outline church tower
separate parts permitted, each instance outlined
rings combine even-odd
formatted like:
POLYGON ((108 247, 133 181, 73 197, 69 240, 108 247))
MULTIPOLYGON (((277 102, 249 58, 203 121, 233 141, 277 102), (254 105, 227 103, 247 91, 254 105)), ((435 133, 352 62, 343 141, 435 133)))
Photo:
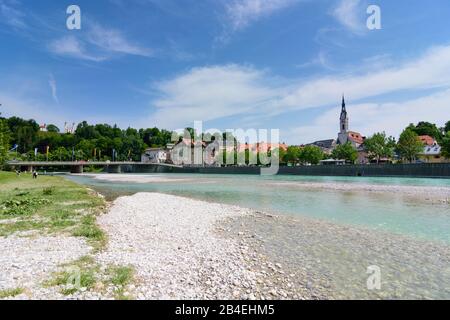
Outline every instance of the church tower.
POLYGON ((340 118, 340 132, 343 133, 347 133, 349 130, 349 122, 348 115, 346 109, 345 98, 343 95, 342 102, 342 106, 340 118))
POLYGON ((348 141, 349 121, 348 115, 346 109, 345 98, 343 95, 342 100, 342 102, 340 120, 340 131, 338 135, 338 144, 346 144, 348 141))

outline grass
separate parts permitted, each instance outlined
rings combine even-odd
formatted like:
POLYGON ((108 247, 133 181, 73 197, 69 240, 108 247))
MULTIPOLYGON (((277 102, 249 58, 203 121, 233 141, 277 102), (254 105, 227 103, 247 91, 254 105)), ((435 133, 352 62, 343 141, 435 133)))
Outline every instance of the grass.
POLYGON ((115 294, 116 300, 127 300, 132 298, 124 295, 124 290, 127 285, 133 282, 134 276, 134 270, 132 267, 124 266, 115 266, 109 268, 110 279, 111 283, 117 287, 115 294))
POLYGON ((81 288, 86 288, 86 290, 92 289, 97 282, 97 273, 99 272, 99 268, 91 256, 85 256, 71 263, 63 265, 64 271, 56 272, 51 280, 44 282, 44 286, 50 287, 55 286, 62 286, 61 293, 65 295, 70 295, 75 293, 81 288), (75 285, 79 280, 79 287, 75 286, 66 286, 69 284, 75 285))
POLYGON ((132 298, 129 296, 125 296, 124 291, 127 285, 131 284, 134 280, 134 270, 132 267, 124 266, 109 266, 104 272, 91 256, 85 256, 69 264, 62 265, 63 271, 54 273, 53 278, 43 283, 45 287, 56 286, 61 288, 60 292, 65 295, 72 295, 76 293, 82 288, 89 290, 96 288, 105 288, 113 286, 115 288, 114 295, 116 300, 126 300, 132 298), (72 285, 79 281, 79 286, 74 286, 72 285))
POLYGON ((36 231, 43 234, 63 233, 79 237, 86 237, 96 250, 102 248, 106 242, 106 237, 104 233, 96 224, 96 216, 104 209, 105 201, 83 187, 61 177, 51 176, 40 176, 34 181, 29 173, 18 176, 14 173, 0 172, 0 236, 8 236, 18 232, 29 231, 36 231))
POLYGON ((23 293, 24 291, 24 289, 22 288, 16 288, 12 289, 0 290, 0 299, 6 299, 4 298, 14 297, 23 293))

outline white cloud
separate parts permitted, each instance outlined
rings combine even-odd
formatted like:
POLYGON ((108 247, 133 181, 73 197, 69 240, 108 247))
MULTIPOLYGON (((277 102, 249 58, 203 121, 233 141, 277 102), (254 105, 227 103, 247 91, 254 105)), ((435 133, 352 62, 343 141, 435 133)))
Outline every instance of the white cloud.
POLYGON ((422 57, 402 63, 397 62, 396 66, 358 74, 320 77, 315 79, 284 79, 273 76, 265 71, 260 71, 250 67, 237 65, 213 66, 193 69, 170 80, 156 84, 153 88, 160 96, 152 102, 157 109, 150 119, 162 127, 176 128, 191 124, 195 120, 205 121, 234 116, 248 119, 267 117, 293 111, 335 105, 343 92, 352 101, 409 90, 418 90, 450 87, 450 46, 432 48, 422 57))
POLYGON ((59 39, 54 40, 50 43, 48 47, 50 51, 56 54, 69 57, 92 61, 102 61, 106 59, 106 57, 89 54, 86 51, 84 44, 80 41, 74 36, 66 36, 59 39))
POLYGON ((402 64, 398 63, 398 67, 394 67, 372 71, 362 75, 324 77, 303 83, 294 88, 289 95, 285 96, 282 102, 286 109, 301 109, 322 106, 332 103, 344 92, 354 100, 390 93, 403 90, 412 90, 433 88, 441 86, 450 86, 450 46, 444 46, 431 49, 424 55, 420 58, 402 64))
POLYGON ((357 34, 361 34, 365 31, 364 16, 367 11, 363 8, 360 0, 340 0, 338 5, 331 13, 342 25, 351 31, 357 34))
MULTIPOLYGON (((347 107, 349 113, 350 123, 350 129, 361 133, 366 136, 370 136, 377 132, 385 131, 387 134, 398 138, 402 130, 411 123, 417 123, 420 121, 430 121, 442 126, 450 119, 449 107, 450 103, 450 90, 446 89, 434 94, 419 98, 400 102, 391 102, 376 104, 371 103, 363 104, 349 104, 347 107)), ((294 128, 284 131, 284 137, 291 143, 308 143, 323 139, 336 139, 339 128, 339 115, 340 109, 337 107, 326 112, 312 121, 311 125, 294 128)))
POLYGON ((120 31, 112 29, 108 29, 101 26, 97 24, 93 24, 89 33, 88 37, 88 41, 92 44, 108 52, 114 52, 133 55, 143 56, 148 57, 152 56, 152 52, 150 49, 142 47, 138 45, 130 43, 120 31))
POLYGON ((250 23, 255 21, 263 17, 270 15, 275 12, 286 8, 298 2, 298 0, 235 0, 226 5, 226 9, 228 17, 231 23, 232 30, 238 30, 247 27, 250 23))
POLYGON ((74 36, 67 36, 51 41, 47 48, 54 53, 62 56, 66 56, 79 59, 97 62, 107 60, 118 54, 124 54, 148 57, 152 57, 152 50, 140 46, 129 42, 119 30, 105 28, 95 23, 90 23, 88 29, 86 38, 78 38, 74 36))
POLYGON ((191 123, 195 120, 201 120, 206 121, 238 114, 252 112, 263 107, 268 108, 273 102, 273 97, 277 94, 276 89, 271 88, 265 81, 265 72, 257 71, 249 67, 244 67, 236 65, 226 65, 201 68, 196 68, 171 80, 156 84, 154 88, 161 96, 152 103, 157 107, 156 113, 152 115, 152 120, 160 126, 173 128, 191 123))
POLYGON ((53 100, 57 103, 59 103, 59 100, 57 94, 57 88, 56 81, 52 73, 51 75, 50 73, 49 78, 49 84, 51 91, 53 100))

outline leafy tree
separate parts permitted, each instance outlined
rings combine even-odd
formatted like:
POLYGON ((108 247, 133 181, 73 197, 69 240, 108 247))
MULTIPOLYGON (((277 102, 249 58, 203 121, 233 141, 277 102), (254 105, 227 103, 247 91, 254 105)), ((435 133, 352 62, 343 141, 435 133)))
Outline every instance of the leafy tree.
POLYGON ((420 122, 416 125, 411 124, 407 127, 414 132, 419 136, 427 135, 430 136, 439 141, 442 137, 441 131, 439 129, 435 124, 429 122, 425 122, 424 121, 420 122))
POLYGON ((10 146, 9 141, 10 143, 10 132, 5 120, 1 119, 0 120, 0 168, 3 166, 7 158, 8 151, 10 146))
POLYGON ((346 160, 346 161, 354 164, 358 157, 358 153, 356 149, 354 148, 350 142, 346 142, 348 143, 342 145, 338 145, 333 151, 332 153, 332 157, 338 160, 346 160))
POLYGON ((442 151, 442 155, 447 158, 450 159, 450 129, 443 138, 442 141, 442 146, 441 144, 442 151))
POLYGON ((60 130, 56 125, 50 124, 48 125, 47 126, 47 131, 51 133, 59 133, 60 131, 60 130))
POLYGON ((444 129, 444 136, 446 136, 449 131, 450 133, 450 121, 448 121, 445 125, 443 131, 444 129))
POLYGON ((70 152, 63 147, 60 147, 53 152, 52 152, 50 157, 51 161, 67 161, 71 160, 71 156, 70 152))
POLYGON ((404 130, 400 136, 399 141, 397 145, 397 148, 401 156, 405 159, 411 162, 415 160, 418 154, 422 151, 424 147, 418 136, 416 132, 412 130, 409 127, 404 130))
POLYGON ((307 163, 315 165, 319 163, 324 157, 323 151, 318 147, 316 146, 308 145, 310 146, 306 146, 300 150, 299 158, 303 163, 307 163))
POLYGON ((285 163, 285 159, 287 154, 287 152, 285 149, 281 148, 277 148, 272 151, 272 149, 269 153, 270 158, 271 157, 273 156, 273 158, 271 158, 271 162, 274 163, 278 161, 279 164, 285 163), (277 154, 278 156, 276 157, 275 155, 277 154))
POLYGON ((284 157, 284 161, 288 163, 292 163, 295 164, 299 162, 300 158, 301 149, 299 147, 293 146, 289 146, 291 147, 288 147, 287 151, 284 157))
POLYGON ((366 139, 364 143, 364 147, 365 147, 368 153, 370 159, 376 159, 378 163, 381 158, 392 158, 394 153, 395 142, 392 137, 387 138, 385 132, 381 133, 376 133, 371 137, 366 139))

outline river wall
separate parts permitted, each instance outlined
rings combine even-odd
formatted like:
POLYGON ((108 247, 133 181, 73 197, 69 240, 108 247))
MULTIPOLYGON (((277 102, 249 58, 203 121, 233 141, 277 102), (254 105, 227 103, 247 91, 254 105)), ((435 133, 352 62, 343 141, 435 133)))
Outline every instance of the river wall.
MULTIPOLYGON (((278 174, 283 175, 340 176, 355 176, 378 177, 412 177, 435 178, 450 178, 450 163, 435 163, 431 164, 390 164, 352 165, 326 165, 310 166, 288 167, 280 167, 278 174)), ((122 168, 121 172, 126 173, 189 173, 212 174, 260 174, 260 167, 228 167, 182 168, 166 167, 150 165, 132 165, 122 168)))

